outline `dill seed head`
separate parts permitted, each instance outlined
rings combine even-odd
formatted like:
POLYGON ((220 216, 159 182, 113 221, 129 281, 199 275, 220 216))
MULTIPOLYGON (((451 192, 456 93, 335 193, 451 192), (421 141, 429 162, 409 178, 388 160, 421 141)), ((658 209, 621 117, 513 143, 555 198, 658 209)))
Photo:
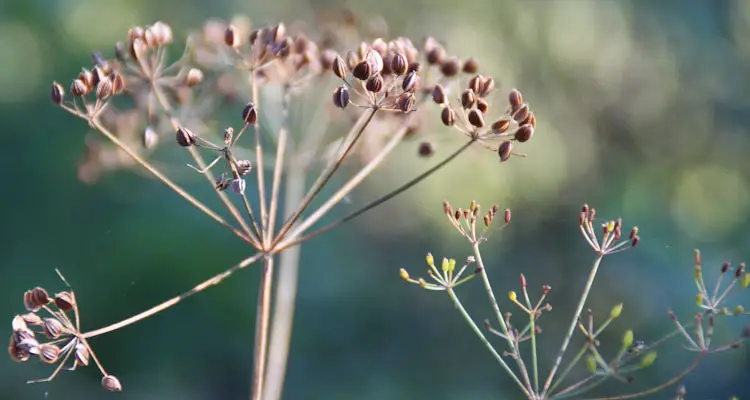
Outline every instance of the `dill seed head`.
POLYGON ((38 311, 41 307, 49 303, 50 299, 47 293, 42 287, 37 287, 24 293, 24 302, 25 306, 28 311, 34 312, 38 311))

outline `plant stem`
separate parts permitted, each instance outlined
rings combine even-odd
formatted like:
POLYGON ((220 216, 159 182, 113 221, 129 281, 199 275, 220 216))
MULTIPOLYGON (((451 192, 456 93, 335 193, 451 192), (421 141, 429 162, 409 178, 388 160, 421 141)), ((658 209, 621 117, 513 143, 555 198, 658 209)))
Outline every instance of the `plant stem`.
POLYGON ((268 331, 270 318, 271 300, 271 294, 273 278, 274 261, 273 256, 266 256, 263 260, 263 266, 259 288, 256 321, 256 326, 254 350, 254 362, 251 400, 261 400, 263 395, 265 373, 268 345, 268 331))
MULTIPOLYGON (((261 234, 260 240, 264 248, 267 248, 266 238, 267 234, 268 219, 266 201, 266 193, 264 173, 265 171, 263 159, 263 149, 261 139, 261 132, 260 127, 256 125, 254 129, 256 161, 257 180, 258 192, 260 206, 261 234)), ((254 67, 251 73, 252 78, 251 87, 251 94, 254 107, 258 110, 260 98, 259 90, 257 82, 258 78, 257 71, 254 67)))
POLYGON ((436 165, 404 184, 383 196, 371 202, 354 212, 330 224, 320 228, 308 234, 302 236, 288 243, 287 246, 292 246, 306 241, 310 239, 333 229, 344 223, 349 221, 382 204, 395 197, 414 186, 433 174, 446 165, 471 146, 470 145, 475 141, 472 139, 440 162, 436 165))
POLYGON ((530 398, 531 394, 495 349, 478 327, 468 312, 463 306, 459 299, 451 288, 447 288, 447 292, 455 306, 473 331, 499 363, 505 371, 509 374, 526 396, 530 398))
MULTIPOLYGON (((288 357, 295 311, 295 302, 296 298, 301 247, 295 246, 282 251, 279 256, 279 264, 270 337, 269 349, 264 398, 266 400, 276 400, 282 398, 288 357)), ((305 186, 305 172, 304 165, 289 167, 285 185, 284 214, 290 214, 303 198, 305 186)))
POLYGON ((580 315, 587 300, 589 293, 594 281, 599 267, 604 255, 603 254, 599 254, 594 262, 590 272, 583 292, 572 318, 572 320, 557 356, 544 387, 543 394, 547 394, 553 379, 562 361, 564 354, 567 349, 576 327, 580 315))
POLYGON ((178 296, 172 298, 160 304, 129 318, 102 328, 82 334, 81 337, 85 339, 101 335, 124 327, 149 317, 175 305, 185 299, 204 290, 209 287, 220 283, 236 271, 244 268, 252 264, 262 256, 262 253, 258 253, 253 256, 245 259, 238 264, 220 273, 197 285, 190 290, 178 296))

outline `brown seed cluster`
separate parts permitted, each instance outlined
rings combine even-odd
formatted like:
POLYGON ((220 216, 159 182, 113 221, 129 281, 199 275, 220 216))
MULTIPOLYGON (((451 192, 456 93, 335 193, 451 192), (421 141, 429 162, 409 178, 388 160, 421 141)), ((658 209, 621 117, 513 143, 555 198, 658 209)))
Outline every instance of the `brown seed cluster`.
POLYGON ((12 323, 12 331, 9 347, 9 354, 12 360, 19 362, 26 362, 33 356, 37 356, 45 364, 59 365, 48 378, 30 382, 48 381, 54 379, 66 364, 70 364, 72 370, 79 366, 88 366, 92 357, 105 378, 101 383, 104 388, 111 391, 121 391, 121 386, 116 377, 107 374, 99 363, 85 338, 80 334, 79 317, 75 296, 72 290, 59 292, 54 296, 50 296, 46 290, 39 287, 24 292, 24 303, 27 313, 14 316, 12 323), (72 311, 74 315, 73 321, 67 314, 72 311), (72 357, 72 362, 68 362, 72 357))

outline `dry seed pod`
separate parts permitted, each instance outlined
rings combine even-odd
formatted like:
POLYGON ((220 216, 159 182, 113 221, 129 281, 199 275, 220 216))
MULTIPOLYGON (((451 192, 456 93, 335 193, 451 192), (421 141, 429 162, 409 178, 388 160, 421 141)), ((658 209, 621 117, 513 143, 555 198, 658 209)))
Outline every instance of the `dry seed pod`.
POLYGON ((446 53, 444 49, 441 45, 437 44, 433 47, 427 51, 426 58, 428 64, 434 65, 439 64, 445 59, 446 53))
POLYGON ((90 354, 88 347, 82 342, 78 340, 75 347, 75 356, 78 363, 82 365, 87 366, 89 362, 90 354))
POLYGON ((89 89, 84 82, 80 79, 76 79, 72 82, 70 90, 72 95, 78 97, 84 96, 89 93, 89 89))
POLYGON ((523 104, 515 108, 515 109, 512 115, 513 119, 518 123, 520 123, 524 121, 528 116, 529 112, 529 108, 527 104, 523 104))
POLYGON ((336 76, 337 76, 342 79, 344 79, 346 75, 347 71, 346 63, 344 61, 341 57, 337 55, 334 60, 332 64, 332 70, 336 76))
POLYGON ((238 160, 236 163, 237 173, 241 176, 247 175, 251 170, 252 169, 252 165, 250 161, 248 160, 238 160))
POLYGON ((257 111, 253 103, 247 103, 242 112, 242 118, 247 124, 254 125, 257 121, 257 111))
POLYGON ((432 94, 432 98, 435 103, 439 105, 442 105, 446 103, 446 98, 445 91, 442 85, 438 83, 433 87, 432 94))
POLYGON ((367 53, 365 57, 365 61, 370 68, 370 72, 372 76, 379 73, 383 70, 383 63, 384 65, 383 59, 381 55, 378 51, 370 49, 367 53))
POLYGON ((405 113, 411 111, 415 103, 415 99, 413 93, 409 92, 405 92, 400 95, 396 100, 395 104, 396 108, 405 113))
POLYGON ((380 74, 372 76, 369 80, 368 78, 366 85, 366 89, 371 92, 376 93, 380 92, 382 90, 384 81, 383 80, 382 76, 380 74))
POLYGON ((48 364, 52 364, 56 363, 59 357, 60 352, 60 348, 53 344, 45 343, 40 345, 40 353, 39 355, 43 362, 48 364))
POLYGON ((422 157, 428 157, 434 154, 435 150, 435 147, 433 143, 429 142, 421 142, 418 149, 418 154, 422 157))
POLYGON ((223 138, 225 145, 226 146, 230 146, 232 142, 234 135, 234 129, 231 127, 229 127, 225 129, 223 138))
POLYGON ((350 98, 349 92, 346 86, 343 85, 336 88, 333 93, 333 102, 336 107, 340 108, 344 108, 349 104, 350 98))
POLYGON ((472 125, 478 128, 482 128, 484 125, 484 119, 483 114, 479 111, 475 109, 473 109, 469 112, 468 116, 468 119, 471 125, 472 125))
POLYGON ((418 73, 421 69, 421 65, 420 63, 415 61, 416 62, 410 62, 409 64, 406 72, 407 74, 413 72, 418 73))
POLYGON ((42 319, 37 314, 33 312, 29 312, 21 316, 21 317, 27 325, 37 326, 41 326, 42 324, 42 319))
POLYGON ((61 322, 54 318, 45 318, 42 327, 45 335, 51 339, 55 339, 59 337, 63 332, 64 328, 61 322))
POLYGON ((468 58, 464 63, 462 69, 463 72, 469 74, 474 74, 477 72, 478 68, 478 62, 473 58, 468 58))
POLYGON ((484 115, 486 115, 488 111, 489 107, 489 105, 484 99, 477 97, 476 100, 476 108, 484 115))
POLYGON ((93 72, 85 68, 84 67, 80 73, 79 72, 78 79, 82 82, 84 83, 88 90, 91 90, 95 85, 93 72))
POLYGON ((144 37, 143 37, 146 43, 149 47, 156 47, 158 44, 157 36, 152 27, 147 27, 144 32, 144 37))
POLYGON ((506 140, 501 143, 498 148, 498 154, 502 163, 508 160, 512 154, 513 146, 512 142, 506 140))
POLYGON ((441 112, 441 119, 444 125, 449 126, 453 126, 455 122, 456 118, 456 114, 455 112, 450 106, 446 105, 447 106, 444 106, 441 112))
POLYGON ((532 138, 534 132, 534 128, 529 124, 525 124, 527 125, 523 125, 517 129, 514 135, 515 139, 519 142, 525 142, 532 138))
POLYGON ((35 287, 35 288, 24 293, 24 303, 27 310, 34 312, 38 310, 43 306, 49 303, 50 299, 47 293, 43 288, 39 287, 35 287))
POLYGON ((122 75, 116 72, 113 75, 112 79, 113 91, 113 95, 117 95, 121 94, 124 90, 125 86, 125 81, 122 75))
POLYGON ((144 131, 142 137, 142 144, 145 149, 153 149, 158 143, 158 135, 154 129, 149 125, 144 131))
POLYGON ((241 178, 237 178, 237 179, 232 180, 230 187, 233 193, 238 194, 236 195, 241 195, 244 193, 246 186, 246 182, 245 180, 241 178))
POLYGON ((108 98, 112 95, 113 91, 113 87, 112 82, 110 78, 105 76, 101 79, 97 85, 96 90, 96 98, 99 100, 104 100, 108 98))
POLYGON ((393 73, 399 76, 404 74, 407 72, 408 64, 406 57, 399 53, 395 53, 392 57, 390 63, 390 68, 393 73))
POLYGON ((118 392, 122 390, 122 387, 119 381, 115 376, 111 375, 107 375, 102 378, 101 384, 104 389, 114 392, 118 392))
POLYGON ((461 103, 464 109, 468 109, 471 108, 474 104, 476 100, 475 92, 471 89, 467 89, 462 93, 461 98, 461 103))
POLYGON ((203 82, 204 78, 204 74, 200 69, 196 68, 191 68, 186 75, 185 80, 185 84, 189 87, 193 87, 203 82))
POLYGON ((508 129, 510 125, 510 121, 506 119, 502 119, 495 121, 491 126, 492 133, 497 135, 505 133, 508 129))
POLYGON ((140 60, 144 57, 148 50, 148 46, 142 38, 135 38, 131 43, 130 52, 131 50, 131 56, 136 60, 140 60))
POLYGON ((188 128, 180 127, 176 133, 176 140, 179 145, 183 147, 188 147, 194 145, 196 141, 195 136, 188 128))
POLYGON ((483 75, 477 74, 470 79, 468 83, 468 87, 476 93, 479 93, 482 87, 483 82, 485 77, 481 76, 483 75))
POLYGON ((371 44, 371 48, 379 53, 381 57, 384 57, 387 52, 388 46, 388 44, 381 38, 376 38, 371 44))
POLYGON ((521 92, 514 88, 510 91, 508 99, 510 104, 514 109, 519 106, 523 103, 523 96, 522 98, 521 92))
POLYGON ((414 92, 417 88, 419 81, 419 77, 416 72, 409 72, 404 78, 402 82, 402 89, 406 92, 414 92))
POLYGON ((456 57, 449 57, 442 62, 440 69, 442 74, 446 77, 453 77, 458 73, 461 68, 461 61, 456 57))
POLYGON ((63 87, 58 82, 54 82, 51 89, 51 99, 53 103, 58 105, 62 103, 64 99, 64 96, 65 92, 63 87))
POLYGON ((227 46, 234 47, 239 46, 239 39, 237 29, 234 25, 230 25, 225 29, 224 38, 224 42, 227 46))
POLYGON ((364 61, 357 63, 353 69, 352 73, 354 77, 358 79, 363 81, 368 79, 371 75, 371 71, 370 66, 367 62, 364 61))
POLYGON ((230 185, 231 181, 227 178, 225 173, 222 173, 222 174, 218 176, 215 182, 215 187, 218 191, 222 192, 226 190, 230 185))
POLYGON ((99 82, 107 76, 102 69, 98 66, 95 66, 92 72, 93 79, 91 88, 98 86, 99 82))
POLYGON ((488 77, 483 80, 483 82, 482 87, 478 93, 481 97, 485 97, 487 96, 494 90, 495 86, 495 81, 492 77, 488 77))

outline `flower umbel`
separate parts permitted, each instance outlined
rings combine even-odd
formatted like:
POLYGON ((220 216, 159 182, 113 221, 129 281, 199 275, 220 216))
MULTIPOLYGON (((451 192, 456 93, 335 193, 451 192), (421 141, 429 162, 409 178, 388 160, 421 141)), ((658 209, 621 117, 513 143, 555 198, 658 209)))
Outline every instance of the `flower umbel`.
POLYGON ((465 263, 456 274, 455 272, 456 260, 452 259, 443 258, 440 269, 436 267, 432 254, 428 253, 426 259, 429 268, 426 273, 437 283, 428 282, 423 278, 412 279, 404 267, 400 269, 401 278, 410 283, 416 284, 425 289, 429 290, 440 291, 452 289, 474 278, 482 269, 477 268, 469 275, 462 278, 463 274, 469 266, 475 262, 474 257, 468 257, 465 263))
POLYGON ((622 238, 622 220, 620 219, 607 221, 601 225, 602 233, 601 241, 597 236, 594 226, 595 216, 595 209, 585 204, 582 209, 579 219, 579 226, 584 237, 591 247, 599 254, 603 256, 620 252, 636 246, 640 240, 637 227, 632 228, 627 238, 622 238))

